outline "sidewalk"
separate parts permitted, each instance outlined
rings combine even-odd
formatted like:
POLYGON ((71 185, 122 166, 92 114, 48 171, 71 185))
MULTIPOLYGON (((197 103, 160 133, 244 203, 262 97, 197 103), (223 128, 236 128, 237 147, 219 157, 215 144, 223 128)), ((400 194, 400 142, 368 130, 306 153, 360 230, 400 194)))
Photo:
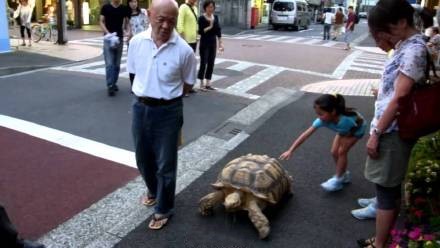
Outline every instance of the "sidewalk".
MULTIPOLYGON (((268 240, 259 240, 256 232, 245 212, 233 214, 225 213, 222 206, 216 207, 214 216, 202 217, 198 212, 198 200, 206 194, 214 190, 209 185, 216 181, 218 174, 226 163, 235 158, 249 153, 266 154, 272 157, 278 157, 304 129, 311 125, 316 116, 312 107, 314 99, 319 95, 306 92, 302 97, 279 110, 252 133, 249 138, 215 164, 188 187, 177 195, 175 215, 164 229, 160 231, 148 230, 148 220, 143 222, 123 239, 116 247, 266 247, 355 247, 357 238, 370 237, 374 232, 374 221, 359 221, 350 216, 350 210, 357 208, 356 199, 360 197, 366 197, 374 194, 374 186, 362 177, 366 155, 365 151, 366 135, 349 153, 349 168, 354 180, 341 191, 332 193, 325 193, 318 185, 334 174, 334 163, 329 152, 334 133, 324 129, 317 132, 296 152, 291 160, 282 163, 293 177, 293 197, 284 201, 278 207, 268 208, 265 212, 271 224, 271 233, 268 240)), ((348 106, 357 108, 369 122, 372 117, 373 97, 346 96, 346 102, 348 106)))
MULTIPOLYGON (((10 39, 11 51, 10 53, 0 53, 0 76, 6 75, 53 66, 57 66, 68 63, 81 61, 100 56, 103 53, 101 48, 77 44, 58 45, 47 41, 40 41, 37 43, 33 42, 31 47, 27 46, 21 46, 21 39, 13 38, 10 39)), ((80 30, 67 31, 67 36, 72 38, 69 40, 87 38, 100 36, 101 34, 97 32, 84 31, 80 30)))

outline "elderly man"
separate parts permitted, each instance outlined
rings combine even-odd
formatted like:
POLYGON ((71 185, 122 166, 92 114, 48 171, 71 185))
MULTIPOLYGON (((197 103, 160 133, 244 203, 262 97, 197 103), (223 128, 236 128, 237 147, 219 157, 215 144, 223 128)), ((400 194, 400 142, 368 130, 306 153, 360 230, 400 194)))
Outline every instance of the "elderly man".
POLYGON ((132 129, 134 140, 137 166, 148 188, 148 193, 142 200, 143 204, 149 206, 156 205, 154 213, 148 227, 157 230, 162 228, 167 222, 173 211, 177 168, 177 153, 179 132, 183 124, 183 112, 182 95, 190 90, 196 81, 196 59, 192 49, 179 35, 174 29, 176 25, 178 13, 177 3, 173 0, 154 0, 148 12, 151 23, 150 29, 134 36, 130 42, 127 63, 127 71, 135 75, 132 89, 136 99, 133 105, 133 116, 132 129))

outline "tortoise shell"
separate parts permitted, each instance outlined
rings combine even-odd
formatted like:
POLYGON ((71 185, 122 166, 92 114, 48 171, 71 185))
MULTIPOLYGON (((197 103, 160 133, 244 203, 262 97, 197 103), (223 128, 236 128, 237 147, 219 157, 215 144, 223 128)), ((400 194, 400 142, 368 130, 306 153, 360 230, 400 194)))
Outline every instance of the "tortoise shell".
POLYGON ((259 155, 247 154, 249 155, 242 156, 231 161, 225 166, 219 175, 216 183, 212 184, 213 187, 219 190, 226 188, 234 188, 251 193, 256 197, 266 201, 272 204, 276 204, 286 192, 290 192, 291 183, 292 179, 276 159, 268 157, 267 155, 259 155))

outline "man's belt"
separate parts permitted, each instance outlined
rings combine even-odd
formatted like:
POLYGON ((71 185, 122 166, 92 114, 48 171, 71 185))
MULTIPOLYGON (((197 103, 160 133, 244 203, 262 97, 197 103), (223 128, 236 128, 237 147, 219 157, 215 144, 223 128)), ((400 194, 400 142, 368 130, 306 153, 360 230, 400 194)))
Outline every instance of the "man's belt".
POLYGON ((138 102, 142 103, 148 106, 160 106, 169 105, 176 102, 180 101, 183 98, 181 97, 177 97, 172 99, 166 100, 168 99, 160 99, 148 97, 138 97, 138 102))

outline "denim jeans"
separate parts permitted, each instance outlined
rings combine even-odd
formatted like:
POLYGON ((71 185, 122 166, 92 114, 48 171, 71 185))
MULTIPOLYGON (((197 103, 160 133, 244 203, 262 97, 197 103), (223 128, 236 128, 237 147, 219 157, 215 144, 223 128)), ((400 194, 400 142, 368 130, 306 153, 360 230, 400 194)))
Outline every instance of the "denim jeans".
POLYGON ((329 40, 330 38, 330 36, 331 24, 324 24, 324 28, 323 37, 324 40, 329 40))
POLYGON ((137 166, 145 182, 149 192, 149 196, 156 199, 155 213, 167 215, 172 214, 174 206, 174 201, 176 184, 177 164, 177 157, 179 133, 183 124, 183 105, 181 100, 168 105, 162 106, 148 106, 136 101, 133 105, 133 113, 132 132, 134 140, 137 166))
POLYGON ((353 32, 352 30, 346 29, 345 35, 344 38, 344 42, 348 45, 350 44, 351 38, 353 32))
POLYGON ((106 40, 104 40, 104 44, 103 49, 105 63, 106 73, 106 78, 107 88, 116 84, 119 76, 121 59, 122 55, 123 46, 123 42, 122 41, 115 47, 114 48, 110 47, 110 41, 106 40))

